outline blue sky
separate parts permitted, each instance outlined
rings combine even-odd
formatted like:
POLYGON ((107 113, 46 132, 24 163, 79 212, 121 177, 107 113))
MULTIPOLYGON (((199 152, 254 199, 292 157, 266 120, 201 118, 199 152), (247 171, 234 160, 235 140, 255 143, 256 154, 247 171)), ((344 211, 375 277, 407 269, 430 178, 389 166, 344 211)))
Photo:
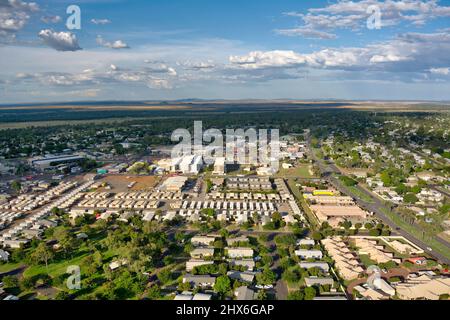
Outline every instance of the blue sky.
POLYGON ((450 1, 421 1, 417 0, 389 1, 366 0, 356 1, 272 1, 150 0, 50 1, 0 0, 0 103, 87 100, 137 100, 199 98, 211 99, 280 98, 303 99, 375 99, 450 100, 450 1), (70 5, 78 5, 81 11, 81 30, 69 30, 66 26, 66 8, 70 5), (379 23, 379 28, 369 28, 367 21, 379 23), (373 19, 378 11, 379 19, 373 19))

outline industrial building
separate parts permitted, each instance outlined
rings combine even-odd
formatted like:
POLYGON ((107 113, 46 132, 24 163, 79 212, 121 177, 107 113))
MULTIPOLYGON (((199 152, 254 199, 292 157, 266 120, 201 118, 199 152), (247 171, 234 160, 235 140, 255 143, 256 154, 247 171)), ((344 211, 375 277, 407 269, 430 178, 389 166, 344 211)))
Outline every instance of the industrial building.
POLYGON ((34 167, 43 170, 50 169, 59 165, 73 163, 81 161, 85 159, 85 157, 80 155, 66 155, 56 156, 50 155, 44 157, 34 158, 30 160, 30 164, 34 167))

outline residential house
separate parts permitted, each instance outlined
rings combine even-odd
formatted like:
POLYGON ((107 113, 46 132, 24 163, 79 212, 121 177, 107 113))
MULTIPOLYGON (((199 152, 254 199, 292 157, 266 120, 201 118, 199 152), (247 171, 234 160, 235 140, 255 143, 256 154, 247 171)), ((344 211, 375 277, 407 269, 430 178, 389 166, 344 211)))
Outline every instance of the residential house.
POLYGON ((234 293, 236 298, 236 300, 254 300, 255 298, 255 291, 251 289, 246 286, 241 286, 236 289, 234 293))

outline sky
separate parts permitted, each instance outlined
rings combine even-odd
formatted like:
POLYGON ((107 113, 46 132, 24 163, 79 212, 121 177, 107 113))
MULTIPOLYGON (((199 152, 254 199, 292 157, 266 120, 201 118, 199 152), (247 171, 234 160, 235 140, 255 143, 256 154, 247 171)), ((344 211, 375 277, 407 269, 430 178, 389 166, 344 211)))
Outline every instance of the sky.
POLYGON ((245 0, 102 0, 94 1, 58 0, 46 1, 0 0, 0 103, 18 103, 108 100, 170 100, 194 98, 203 99, 275 99, 450 100, 450 0, 357 1, 339 0, 245 0))

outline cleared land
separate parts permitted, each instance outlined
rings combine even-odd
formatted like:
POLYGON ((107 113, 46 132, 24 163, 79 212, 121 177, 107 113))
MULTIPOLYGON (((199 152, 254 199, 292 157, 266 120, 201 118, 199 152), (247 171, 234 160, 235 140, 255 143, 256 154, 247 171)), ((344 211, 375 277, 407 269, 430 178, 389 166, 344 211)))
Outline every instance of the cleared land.
POLYGON ((135 191, 146 190, 150 190, 159 183, 161 179, 160 177, 152 176, 147 176, 125 175, 107 175, 97 181, 104 182, 111 186, 111 190, 115 192, 135 191), (128 188, 128 185, 133 182, 136 182, 132 188, 128 188))
POLYGON ((295 167, 288 169, 283 169, 281 168, 278 173, 277 176, 289 178, 304 178, 302 179, 316 178, 312 171, 312 166, 308 164, 302 164, 295 167))

